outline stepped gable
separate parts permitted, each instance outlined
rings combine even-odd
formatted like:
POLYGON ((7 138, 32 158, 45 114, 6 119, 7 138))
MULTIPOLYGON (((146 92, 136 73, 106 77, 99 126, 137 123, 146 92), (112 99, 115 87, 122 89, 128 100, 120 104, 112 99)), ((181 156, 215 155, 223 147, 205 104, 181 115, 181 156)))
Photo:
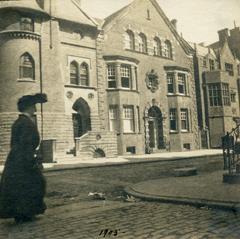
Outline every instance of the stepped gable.
POLYGON ((82 10, 80 6, 76 1, 72 0, 54 0, 52 3, 52 11, 51 15, 56 18, 72 22, 90 26, 95 27, 99 26, 98 25, 98 24, 94 19, 89 16, 82 10), (67 8, 67 12, 66 10, 67 8))
POLYGON ((47 11, 46 13, 43 9, 42 10, 36 2, 35 0, 23 0, 7 1, 1 0, 0 3, 0 10, 11 9, 20 9, 28 12, 34 12, 39 14, 43 14, 47 15, 47 11))
MULTIPOLYGON (((157 11, 162 18, 170 29, 173 34, 182 47, 185 52, 185 53, 190 55, 194 54, 194 49, 189 45, 187 41, 182 38, 178 33, 176 29, 168 18, 163 11, 156 0, 144 0, 146 1, 150 1, 157 11)), ((135 7, 133 6, 142 0, 134 0, 133 2, 127 5, 111 15, 104 19, 104 23, 102 25, 103 28, 109 24, 111 24, 114 20, 119 18, 125 14, 128 10, 128 8, 135 7)))

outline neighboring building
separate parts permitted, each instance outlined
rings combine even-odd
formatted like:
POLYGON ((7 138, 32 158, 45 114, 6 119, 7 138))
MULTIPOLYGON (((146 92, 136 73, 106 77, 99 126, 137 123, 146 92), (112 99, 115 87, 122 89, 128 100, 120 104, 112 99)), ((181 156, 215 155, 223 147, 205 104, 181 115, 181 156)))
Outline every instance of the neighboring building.
POLYGON ((53 0, 37 1, 22 0, 18 1, 0 1, 0 87, 1 91, 0 100, 0 159, 4 161, 9 150, 10 130, 12 124, 18 114, 16 104, 18 99, 23 95, 42 91, 47 93, 49 102, 43 106, 43 115, 38 107, 37 121, 44 140, 56 140, 56 151, 59 157, 66 157, 66 154, 81 154, 81 156, 115 156, 117 152, 117 143, 115 134, 104 129, 99 119, 99 113, 98 86, 96 66, 96 40, 99 33, 98 24, 82 10, 77 1, 72 0, 66 1, 53 0))
POLYGON ((195 89, 193 67, 193 50, 179 35, 176 29, 176 20, 170 22, 161 9, 155 0, 134 0, 132 3, 106 18, 102 25, 103 29, 102 43, 102 47, 101 51, 104 62, 99 69, 99 82, 104 82, 103 86, 103 91, 107 93, 103 107, 103 113, 102 117, 106 124, 106 128, 113 132, 117 133, 119 154, 134 153, 139 154, 144 153, 159 152, 167 150, 176 151, 195 149, 199 147, 196 108, 195 89), (105 118, 107 111, 109 117, 105 118))
MULTIPOLYGON (((240 77, 239 66, 239 61, 237 58, 237 52, 229 47, 228 36, 228 31, 225 29, 218 32, 219 34, 219 42, 213 44, 207 47, 201 44, 199 45, 196 44, 192 45, 195 49, 196 53, 194 58, 195 72, 196 91, 198 111, 198 122, 201 133, 201 139, 202 147, 204 148, 213 147, 211 148, 221 147, 221 137, 232 130, 235 127, 239 117, 239 93, 238 82, 240 77)), ((237 27, 234 31, 240 31, 237 27)), ((240 39, 240 33, 239 35, 239 41, 240 39)))

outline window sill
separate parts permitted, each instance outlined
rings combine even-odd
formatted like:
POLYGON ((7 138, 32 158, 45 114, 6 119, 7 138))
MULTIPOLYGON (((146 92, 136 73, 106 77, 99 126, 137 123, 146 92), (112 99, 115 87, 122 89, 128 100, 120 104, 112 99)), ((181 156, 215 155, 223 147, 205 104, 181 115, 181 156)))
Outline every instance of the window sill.
POLYGON ((136 135, 138 133, 132 132, 123 132, 123 135, 136 135))
POLYGON ((17 79, 17 82, 27 82, 36 83, 36 80, 34 80, 30 78, 24 78, 20 79, 17 79))
POLYGON ((175 131, 171 130, 170 131, 169 133, 172 134, 178 134, 180 132, 176 130, 177 131, 173 130, 175 131))
POLYGON ((107 88, 109 89, 105 89, 110 92, 113 91, 121 91, 130 92, 134 92, 139 94, 139 92, 140 91, 131 89, 125 88, 107 88))
POLYGON ((148 52, 141 52, 136 50, 128 49, 124 49, 127 51, 141 54, 145 55, 149 55, 148 52))
POLYGON ((190 131, 188 130, 181 130, 181 133, 187 134, 185 133, 190 133, 190 131))
POLYGON ((153 57, 164 59, 168 60, 172 60, 173 62, 173 58, 166 57, 161 55, 153 55, 153 57))
POLYGON ((70 88, 74 88, 85 89, 89 89, 96 90, 96 87, 86 86, 76 85, 72 84, 69 84, 65 85, 65 87, 70 88))
POLYGON ((190 98, 190 95, 185 94, 181 94, 177 93, 178 94, 174 93, 168 93, 167 96, 172 97, 185 97, 190 98))

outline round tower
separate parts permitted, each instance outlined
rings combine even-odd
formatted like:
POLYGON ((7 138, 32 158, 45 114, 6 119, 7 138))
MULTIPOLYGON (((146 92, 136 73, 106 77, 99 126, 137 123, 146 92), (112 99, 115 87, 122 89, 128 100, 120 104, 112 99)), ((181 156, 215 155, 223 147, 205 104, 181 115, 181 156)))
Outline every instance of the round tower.
POLYGON ((19 1, 1 1, 0 4, 0 91, 1 89, 0 98, 0 160, 4 160, 9 149, 10 129, 13 122, 19 113, 18 113, 16 104, 18 99, 23 95, 35 93, 41 91, 41 73, 40 75, 41 62, 40 58, 41 24, 43 18, 47 17, 47 13, 45 13, 35 1, 17 0, 19 1))

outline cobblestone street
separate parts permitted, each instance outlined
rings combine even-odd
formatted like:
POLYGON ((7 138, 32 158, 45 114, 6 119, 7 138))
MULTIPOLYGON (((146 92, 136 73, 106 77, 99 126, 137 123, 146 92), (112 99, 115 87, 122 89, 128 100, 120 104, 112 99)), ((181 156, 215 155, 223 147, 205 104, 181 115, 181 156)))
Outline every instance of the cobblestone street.
POLYGON ((61 238, 68 239, 89 239, 104 238, 138 238, 140 239, 147 238, 239 238, 240 231, 240 220, 239 216, 232 213, 216 210, 199 209, 187 206, 181 206, 166 204, 138 202, 132 203, 106 202, 91 202, 89 203, 85 202, 51 209, 37 221, 20 225, 15 225, 12 220, 5 221, 1 221, 1 238, 28 239, 56 239, 61 238))
POLYGON ((105 167, 103 168, 94 168, 90 169, 53 172, 46 174, 48 185, 48 192, 46 200, 49 209, 47 210, 45 215, 39 217, 39 219, 33 222, 17 225, 11 220, 0 220, 0 239, 7 239, 78 239, 117 238, 129 239, 160 238, 239 238, 240 232, 240 214, 227 211, 209 209, 152 202, 143 202, 139 201, 131 203, 122 201, 122 188, 132 183, 144 180, 149 175, 145 175, 139 170, 134 173, 127 170, 120 170, 116 167, 105 167), (105 193, 107 200, 92 200, 87 196, 90 191, 99 191, 105 193))

